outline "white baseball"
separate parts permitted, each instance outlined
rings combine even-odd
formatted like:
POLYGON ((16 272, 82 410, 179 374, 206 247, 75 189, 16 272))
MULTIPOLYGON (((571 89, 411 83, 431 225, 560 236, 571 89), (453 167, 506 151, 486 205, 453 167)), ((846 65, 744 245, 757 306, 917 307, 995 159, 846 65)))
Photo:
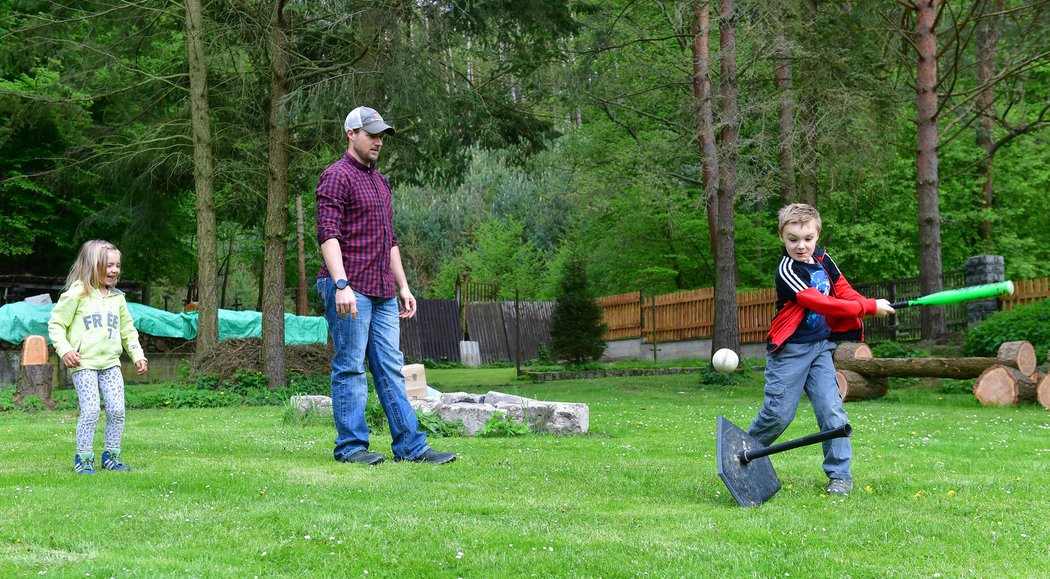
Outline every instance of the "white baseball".
POLYGON ((735 371, 739 363, 739 357, 732 349, 724 348, 715 352, 712 358, 712 364, 715 369, 720 372, 727 373, 735 371))

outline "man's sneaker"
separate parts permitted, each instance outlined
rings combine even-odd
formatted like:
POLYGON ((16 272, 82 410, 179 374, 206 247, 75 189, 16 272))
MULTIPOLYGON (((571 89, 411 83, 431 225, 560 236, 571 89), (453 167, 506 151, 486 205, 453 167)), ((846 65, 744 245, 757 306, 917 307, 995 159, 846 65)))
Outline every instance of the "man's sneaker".
POLYGON ((853 483, 851 479, 830 479, 829 483, 826 489, 826 493, 830 495, 846 496, 852 491, 853 483))
POLYGON ((369 451, 365 449, 360 449, 343 460, 343 462, 358 463, 369 465, 378 465, 384 461, 384 457, 380 454, 369 451))
POLYGON ((434 464, 438 465, 452 462, 456 459, 456 455, 454 453, 446 452, 441 452, 428 448, 423 454, 411 459, 395 459, 398 460, 406 460, 412 462, 434 464))
POLYGON ((76 474, 95 474, 96 472, 94 468, 94 453, 76 453, 74 461, 74 469, 76 474))
POLYGON ((123 463, 120 457, 120 452, 116 451, 104 450, 101 459, 103 468, 108 470, 127 471, 132 469, 123 463))

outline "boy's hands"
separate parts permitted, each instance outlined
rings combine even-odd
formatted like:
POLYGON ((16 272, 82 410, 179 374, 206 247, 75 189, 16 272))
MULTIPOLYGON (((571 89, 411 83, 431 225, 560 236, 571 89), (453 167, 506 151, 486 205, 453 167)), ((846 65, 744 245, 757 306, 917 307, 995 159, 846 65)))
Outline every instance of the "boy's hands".
POLYGON ((895 309, 891 305, 891 304, 888 300, 880 298, 876 300, 877 306, 877 310, 875 314, 877 317, 881 317, 890 315, 895 313, 895 309))

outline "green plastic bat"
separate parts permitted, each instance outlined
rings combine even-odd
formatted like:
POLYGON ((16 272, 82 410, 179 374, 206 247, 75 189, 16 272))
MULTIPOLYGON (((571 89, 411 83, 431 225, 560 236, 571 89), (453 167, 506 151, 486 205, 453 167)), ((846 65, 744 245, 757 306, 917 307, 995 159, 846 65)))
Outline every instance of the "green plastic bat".
POLYGON ((895 309, 916 306, 927 306, 931 305, 938 306, 956 304, 974 300, 1013 295, 1015 291, 1013 281, 1000 282, 942 291, 910 300, 892 303, 891 306, 895 309))

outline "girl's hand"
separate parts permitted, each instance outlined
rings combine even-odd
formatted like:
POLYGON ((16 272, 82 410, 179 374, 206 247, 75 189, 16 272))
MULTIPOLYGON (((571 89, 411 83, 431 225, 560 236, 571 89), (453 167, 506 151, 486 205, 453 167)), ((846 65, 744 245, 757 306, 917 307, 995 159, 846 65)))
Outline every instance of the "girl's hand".
POLYGON ((74 350, 66 353, 62 358, 64 365, 68 368, 74 368, 80 365, 80 353, 74 350))
POLYGON ((142 375, 146 373, 148 369, 148 364, 147 360, 140 360, 135 363, 136 369, 138 375, 142 375))

